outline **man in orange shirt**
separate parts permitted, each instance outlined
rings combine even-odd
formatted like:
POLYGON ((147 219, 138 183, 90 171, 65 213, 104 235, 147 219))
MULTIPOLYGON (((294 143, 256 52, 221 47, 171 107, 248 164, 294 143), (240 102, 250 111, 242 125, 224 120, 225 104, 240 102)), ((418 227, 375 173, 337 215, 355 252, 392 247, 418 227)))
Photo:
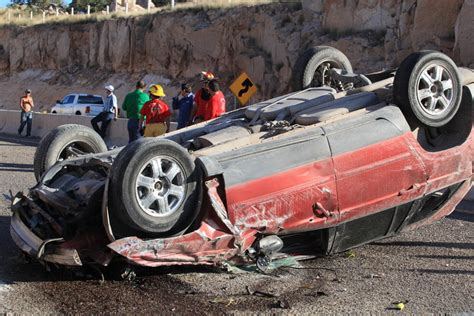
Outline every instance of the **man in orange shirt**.
POLYGON ((165 96, 163 89, 161 85, 156 84, 151 86, 149 91, 151 100, 145 103, 140 111, 141 117, 139 122, 139 126, 142 126, 145 117, 146 120, 145 125, 144 137, 155 137, 163 134, 169 131, 171 113, 169 107, 161 98, 165 96))
POLYGON ((21 136, 22 132, 26 124, 27 126, 27 130, 26 137, 30 137, 31 135, 32 117, 32 109, 34 106, 33 99, 31 95, 31 91, 32 90, 29 89, 25 90, 25 96, 22 97, 20 101, 21 115, 21 122, 18 130, 18 134, 21 136))

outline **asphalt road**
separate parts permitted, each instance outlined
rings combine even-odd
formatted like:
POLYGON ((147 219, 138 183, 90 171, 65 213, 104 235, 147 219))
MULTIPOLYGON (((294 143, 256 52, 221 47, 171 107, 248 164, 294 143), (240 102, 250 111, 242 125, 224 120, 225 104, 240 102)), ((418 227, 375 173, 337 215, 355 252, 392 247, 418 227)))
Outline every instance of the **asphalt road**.
POLYGON ((113 313, 162 314, 172 312, 187 314, 268 312, 273 313, 317 313, 352 312, 401 313, 391 309, 393 302, 406 302, 404 312, 411 313, 451 313, 474 312, 474 203, 463 202, 453 214, 439 222, 402 235, 358 248, 354 252, 301 262, 301 268, 283 268, 269 275, 254 273, 234 274, 207 268, 166 268, 142 271, 135 281, 109 281, 101 282, 99 274, 93 270, 77 273, 58 271, 47 272, 40 264, 28 262, 20 256, 9 235, 9 192, 25 191, 35 183, 32 164, 36 141, 0 136, 0 313, 38 314, 51 313, 57 314, 82 313, 94 314, 113 313))

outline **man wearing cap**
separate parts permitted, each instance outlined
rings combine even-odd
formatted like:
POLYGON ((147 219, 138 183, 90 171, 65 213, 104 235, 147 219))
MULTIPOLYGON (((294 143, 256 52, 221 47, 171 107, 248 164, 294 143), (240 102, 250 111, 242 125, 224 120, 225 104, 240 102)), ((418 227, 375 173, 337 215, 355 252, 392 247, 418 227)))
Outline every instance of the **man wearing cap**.
POLYGON ((107 127, 114 118, 116 120, 118 116, 118 112, 117 99, 113 92, 114 92, 114 87, 111 85, 106 85, 105 88, 107 96, 106 101, 104 105, 103 111, 91 120, 92 125, 94 130, 103 138, 105 138, 107 127), (98 123, 101 122, 101 125, 99 129, 98 123))
POLYGON ((129 137, 129 143, 140 138, 140 128, 141 130, 140 119, 141 117, 140 112, 144 104, 149 101, 149 96, 143 92, 146 87, 145 81, 138 81, 136 85, 136 90, 130 93, 125 97, 122 107, 125 112, 126 110, 128 121, 128 125, 127 125, 129 137))
POLYGON ((209 92, 208 83, 215 78, 214 74, 210 72, 206 71, 201 71, 200 78, 204 86, 196 92, 194 99, 194 103, 192 112, 191 117, 194 124, 198 123, 203 122, 206 110, 207 104, 211 97, 211 95, 209 92))
POLYGON ((180 129, 188 126, 191 120, 191 113, 193 108, 194 96, 191 85, 186 83, 181 84, 181 90, 177 96, 173 98, 173 104, 172 102, 173 109, 179 111, 177 129, 180 129))
POLYGON ((151 100, 145 103, 140 111, 141 117, 139 124, 141 126, 143 122, 144 118, 146 119, 144 137, 154 137, 159 136, 169 131, 171 113, 169 107, 165 102, 160 99, 165 96, 164 90, 161 85, 156 84, 151 86, 149 92, 151 100))
POLYGON ((18 130, 18 134, 21 136, 22 133, 25 126, 26 124, 27 126, 26 138, 31 136, 32 116, 32 109, 34 106, 33 99, 31 95, 31 90, 26 88, 25 92, 25 96, 22 97, 20 101, 21 115, 21 122, 18 130))

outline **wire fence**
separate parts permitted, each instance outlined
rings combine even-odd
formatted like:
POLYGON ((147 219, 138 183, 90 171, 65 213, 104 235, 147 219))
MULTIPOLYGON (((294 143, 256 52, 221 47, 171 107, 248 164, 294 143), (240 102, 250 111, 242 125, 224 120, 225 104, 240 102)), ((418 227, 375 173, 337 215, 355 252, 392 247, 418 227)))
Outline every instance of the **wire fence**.
POLYGON ((103 18, 118 16, 127 16, 144 14, 167 10, 184 9, 202 6, 211 7, 227 7, 236 6, 244 4, 249 5, 255 5, 276 2, 275 0, 193 0, 190 2, 178 2, 175 0, 169 0, 168 5, 157 7, 154 6, 151 0, 139 0, 140 4, 136 3, 135 0, 117 0, 98 12, 94 12, 92 7, 88 4, 85 10, 77 11, 73 7, 65 9, 52 5, 47 10, 33 9, 28 8, 22 9, 0 9, 0 24, 8 24, 29 25, 61 21, 69 21, 73 22, 80 19, 103 18))

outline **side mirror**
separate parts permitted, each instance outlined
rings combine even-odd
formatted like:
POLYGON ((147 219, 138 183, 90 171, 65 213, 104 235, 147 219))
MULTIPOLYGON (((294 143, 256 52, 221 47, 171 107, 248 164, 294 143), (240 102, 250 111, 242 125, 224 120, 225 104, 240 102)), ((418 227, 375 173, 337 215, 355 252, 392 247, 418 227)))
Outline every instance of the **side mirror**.
POLYGON ((62 100, 56 100, 57 105, 58 104, 62 104, 61 101, 62 100))

